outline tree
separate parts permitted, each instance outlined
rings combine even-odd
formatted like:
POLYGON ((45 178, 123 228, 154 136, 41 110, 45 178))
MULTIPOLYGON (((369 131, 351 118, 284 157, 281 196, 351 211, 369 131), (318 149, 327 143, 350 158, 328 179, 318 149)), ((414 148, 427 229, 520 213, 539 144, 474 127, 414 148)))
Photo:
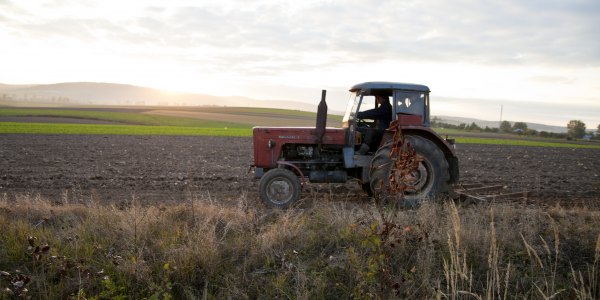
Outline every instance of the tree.
POLYGON ((586 125, 582 121, 578 120, 571 120, 567 125, 568 132, 570 137, 577 138, 581 138, 585 135, 586 125))
POLYGON ((525 130, 524 134, 526 135, 530 135, 533 136, 538 135, 538 131, 533 129, 531 129, 527 128, 529 129, 525 130))
POLYGON ((515 130, 519 130, 519 129, 523 131, 523 132, 527 131, 528 127, 526 123, 524 122, 515 122, 512 127, 513 131, 515 130))
POLYGON ((597 133, 600 134, 600 123, 597 128, 597 133))
POLYGON ((468 126, 467 127, 468 130, 473 131, 481 131, 481 127, 480 127, 474 122, 472 122, 472 124, 468 126))
POLYGON ((508 121, 502 121, 499 128, 501 132, 511 132, 512 126, 510 122, 508 121))

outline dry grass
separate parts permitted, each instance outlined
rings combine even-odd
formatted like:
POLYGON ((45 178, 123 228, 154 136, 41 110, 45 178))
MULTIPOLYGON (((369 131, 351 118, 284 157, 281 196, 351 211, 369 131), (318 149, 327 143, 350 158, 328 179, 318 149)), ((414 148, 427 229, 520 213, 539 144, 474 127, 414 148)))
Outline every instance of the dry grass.
POLYGON ((122 205, 100 205, 91 199, 58 204, 38 197, 24 196, 16 199, 0 198, 0 262, 2 297, 12 293, 41 298, 85 297, 95 299, 118 298, 230 298, 237 299, 260 298, 439 298, 459 299, 566 298, 590 299, 599 298, 600 238, 600 211, 577 208, 542 208, 503 204, 458 207, 451 203, 439 204, 427 203, 417 210, 391 211, 368 204, 340 201, 335 194, 324 196, 315 195, 308 208, 278 211, 264 209, 242 194, 235 204, 220 204, 210 199, 191 195, 189 201, 174 205, 144 206, 134 197, 122 205))

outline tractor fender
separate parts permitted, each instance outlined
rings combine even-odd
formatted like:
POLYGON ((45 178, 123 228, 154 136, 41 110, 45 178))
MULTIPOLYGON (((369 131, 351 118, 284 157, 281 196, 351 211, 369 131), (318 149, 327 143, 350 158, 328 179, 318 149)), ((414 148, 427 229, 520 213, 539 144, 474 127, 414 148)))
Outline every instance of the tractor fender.
MULTIPOLYGON (((457 155, 453 145, 452 145, 430 128, 426 127, 410 125, 401 125, 400 127, 404 135, 420 136, 431 141, 442 150, 448 163, 450 177, 448 183, 457 183, 459 179, 459 167, 457 155)), ((393 132, 389 129, 385 132, 380 145, 380 147, 393 138, 393 132)))

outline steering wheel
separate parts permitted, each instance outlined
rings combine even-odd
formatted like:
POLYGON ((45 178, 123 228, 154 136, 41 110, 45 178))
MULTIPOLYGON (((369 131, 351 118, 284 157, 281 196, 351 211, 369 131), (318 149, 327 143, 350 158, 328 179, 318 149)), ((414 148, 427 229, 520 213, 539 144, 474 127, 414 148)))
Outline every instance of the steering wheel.
POLYGON ((357 127, 360 128, 375 128, 375 121, 369 122, 364 119, 357 119, 357 127))

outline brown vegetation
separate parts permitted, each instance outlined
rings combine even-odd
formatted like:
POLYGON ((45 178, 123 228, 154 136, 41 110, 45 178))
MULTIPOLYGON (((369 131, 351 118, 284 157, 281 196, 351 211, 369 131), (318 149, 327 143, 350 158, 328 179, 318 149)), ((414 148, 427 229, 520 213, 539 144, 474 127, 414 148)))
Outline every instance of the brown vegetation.
POLYGON ((79 199, 80 204, 54 203, 38 197, 0 198, 0 255, 1 287, 5 294, 14 293, 39 298, 87 297, 101 299, 122 297, 192 298, 207 297, 242 299, 247 298, 437 298, 566 298, 592 299, 599 296, 600 248, 600 211, 577 208, 568 209, 557 207, 544 209, 513 204, 493 204, 457 208, 453 203, 427 203, 417 210, 395 211, 367 204, 348 202, 336 195, 316 195, 300 209, 274 211, 256 208, 244 194, 228 206, 192 194, 187 201, 172 205, 142 205, 135 197, 123 205, 100 205, 89 198, 79 199))

